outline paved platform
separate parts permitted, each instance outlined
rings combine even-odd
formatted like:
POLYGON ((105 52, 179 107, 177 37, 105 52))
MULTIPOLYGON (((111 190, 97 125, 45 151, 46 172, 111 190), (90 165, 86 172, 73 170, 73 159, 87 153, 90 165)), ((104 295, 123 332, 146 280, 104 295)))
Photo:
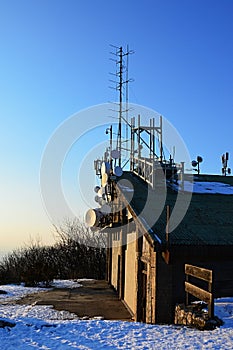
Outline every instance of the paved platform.
POLYGON ((35 303, 39 305, 53 305, 56 310, 65 310, 74 313, 81 318, 86 316, 91 318, 97 316, 101 316, 105 319, 110 320, 117 320, 132 321, 132 316, 122 302, 118 298, 117 293, 109 285, 106 281, 100 280, 89 280, 87 281, 81 281, 82 287, 72 289, 66 288, 57 288, 48 291, 30 295, 17 301, 18 304, 31 304, 35 303))

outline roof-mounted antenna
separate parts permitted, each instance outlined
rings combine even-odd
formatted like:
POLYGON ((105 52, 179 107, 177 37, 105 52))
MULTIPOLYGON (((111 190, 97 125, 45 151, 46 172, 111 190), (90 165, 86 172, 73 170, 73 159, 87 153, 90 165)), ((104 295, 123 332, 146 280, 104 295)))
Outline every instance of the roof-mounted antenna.
POLYGON ((197 156, 197 159, 192 161, 192 165, 194 169, 192 170, 197 171, 198 175, 200 174, 200 163, 203 162, 203 158, 201 156, 197 156), (196 168, 197 166, 197 170, 196 168))
POLYGON ((228 166, 229 154, 227 151, 226 153, 222 155, 222 175, 226 176, 227 174, 231 174, 231 170, 228 166))
POLYGON ((122 47, 118 47, 113 45, 109 45, 112 47, 116 50, 115 53, 110 52, 112 54, 116 56, 116 57, 115 61, 117 66, 117 70, 115 76, 117 77, 117 81, 112 81, 111 79, 111 82, 115 83, 115 87, 119 92, 119 100, 118 121, 117 144, 117 148, 119 152, 120 155, 118 159, 118 165, 121 166, 122 146, 122 121, 125 121, 126 125, 126 138, 127 140, 128 127, 129 125, 128 120, 128 116, 126 113, 126 118, 123 117, 123 90, 123 85, 126 85, 126 111, 124 111, 125 112, 127 113, 128 105, 128 83, 132 81, 132 80, 128 78, 128 58, 129 54, 135 53, 131 50, 129 50, 128 45, 126 52, 124 52, 122 47), (127 60, 125 66, 124 60, 125 56, 127 60))

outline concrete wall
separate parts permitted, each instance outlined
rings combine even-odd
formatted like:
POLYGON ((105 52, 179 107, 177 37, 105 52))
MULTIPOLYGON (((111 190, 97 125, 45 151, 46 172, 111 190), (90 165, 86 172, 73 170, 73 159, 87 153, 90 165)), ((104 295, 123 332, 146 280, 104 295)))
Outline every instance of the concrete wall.
POLYGON ((121 251, 121 247, 120 242, 119 240, 115 241, 113 239, 112 248, 112 265, 111 280, 111 284, 117 291, 118 273, 118 256, 120 255, 121 251))
POLYGON ((136 272, 136 265, 137 261, 136 260, 136 232, 132 232, 134 233, 128 234, 127 239, 129 243, 127 244, 127 248, 125 254, 125 295, 124 299, 126 303, 132 312, 135 313, 136 311, 136 277, 137 279, 136 272))

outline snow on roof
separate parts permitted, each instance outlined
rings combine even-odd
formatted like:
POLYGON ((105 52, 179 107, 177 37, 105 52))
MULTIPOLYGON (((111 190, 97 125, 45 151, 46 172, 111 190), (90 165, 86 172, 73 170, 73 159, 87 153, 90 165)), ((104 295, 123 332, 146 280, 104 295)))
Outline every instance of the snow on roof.
MULTIPOLYGON (((184 181, 184 191, 188 192, 199 193, 212 194, 216 194, 233 195, 233 186, 230 185, 225 183, 219 182, 199 181, 192 181, 194 182, 188 181, 184 181)), ((178 191, 181 187, 180 188, 181 183, 179 181, 179 185, 173 185, 173 188, 178 191)))

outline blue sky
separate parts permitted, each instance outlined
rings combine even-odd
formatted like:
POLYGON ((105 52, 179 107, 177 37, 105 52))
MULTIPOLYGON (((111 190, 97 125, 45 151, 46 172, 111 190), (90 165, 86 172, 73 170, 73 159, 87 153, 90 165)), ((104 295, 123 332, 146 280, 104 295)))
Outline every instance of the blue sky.
MULTIPOLYGON (((228 150, 233 155, 232 129, 233 101, 233 2, 229 0, 179 0, 111 1, 71 0, 67 1, 3 0, 0 3, 0 118, 1 195, 0 204, 1 211, 0 242, 2 251, 23 245, 30 236, 40 235, 45 243, 52 242, 51 223, 44 210, 40 194, 39 178, 41 159, 47 143, 56 128, 70 116, 88 107, 115 100, 116 95, 109 87, 109 72, 115 72, 114 64, 109 60, 110 44, 124 47, 128 44, 135 54, 130 57, 130 75, 134 80, 129 89, 129 102, 140 104, 157 111, 166 117, 181 134, 193 159, 198 155, 203 156, 202 172, 220 174, 221 165, 220 155, 228 150)), ((82 151, 89 145, 83 144, 82 151)), ((229 165, 233 166, 231 159, 229 165)))

